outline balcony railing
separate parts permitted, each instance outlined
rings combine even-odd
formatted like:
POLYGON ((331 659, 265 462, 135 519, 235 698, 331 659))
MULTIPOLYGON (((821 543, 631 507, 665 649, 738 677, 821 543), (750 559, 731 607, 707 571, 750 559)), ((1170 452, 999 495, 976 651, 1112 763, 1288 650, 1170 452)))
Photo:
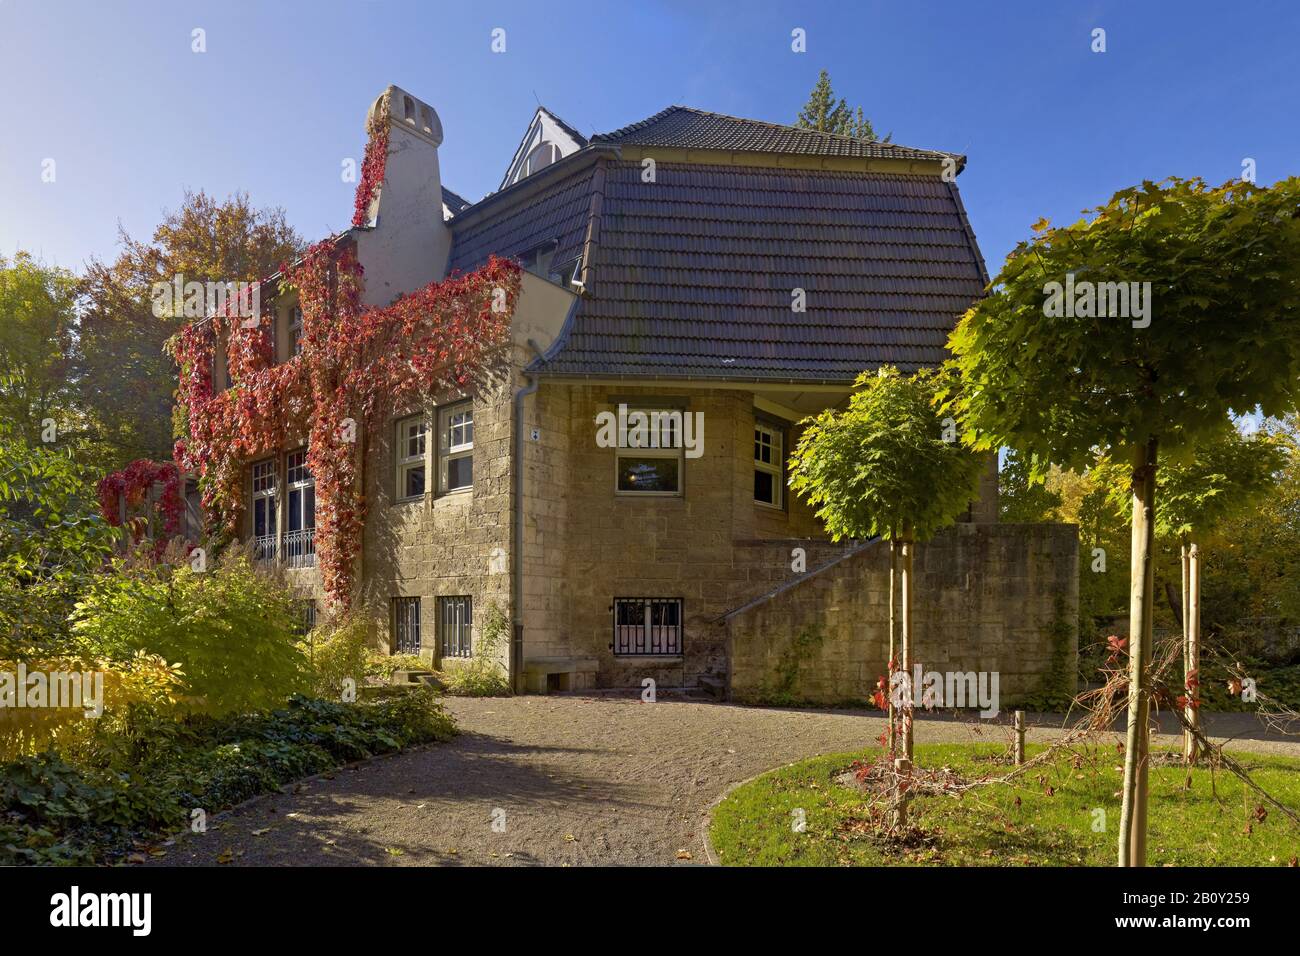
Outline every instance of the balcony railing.
POLYGON ((275 562, 277 555, 278 536, 273 534, 256 536, 253 541, 254 555, 255 560, 265 563, 275 562))
POLYGON ((268 564, 280 561, 290 568, 303 568, 315 566, 315 555, 314 528, 286 532, 281 535, 266 535, 258 536, 253 539, 254 558, 259 562, 268 564))
POLYGON ((314 528, 286 532, 283 536, 283 559, 286 565, 293 568, 306 567, 313 567, 315 563, 314 528))

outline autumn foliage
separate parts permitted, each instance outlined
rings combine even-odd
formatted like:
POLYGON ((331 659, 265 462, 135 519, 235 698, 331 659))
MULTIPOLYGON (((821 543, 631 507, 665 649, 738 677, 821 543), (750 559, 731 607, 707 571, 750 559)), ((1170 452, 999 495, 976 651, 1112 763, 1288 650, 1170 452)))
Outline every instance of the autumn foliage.
POLYGON ((363 275, 352 243, 327 241, 312 246, 297 264, 282 267, 281 290, 295 289, 302 314, 301 354, 275 364, 270 314, 247 324, 234 314, 238 303, 231 303, 226 314, 193 324, 171 341, 180 368, 178 465, 199 475, 204 505, 221 535, 234 537, 243 507, 243 474, 248 462, 307 442, 307 462, 316 482, 316 556, 330 603, 346 608, 350 602, 365 512, 361 470, 370 438, 388 416, 449 391, 468 392, 503 350, 520 285, 519 266, 494 257, 478 271, 428 285, 386 307, 362 308, 363 275), (223 342, 232 387, 218 393, 213 386, 213 355, 223 342))

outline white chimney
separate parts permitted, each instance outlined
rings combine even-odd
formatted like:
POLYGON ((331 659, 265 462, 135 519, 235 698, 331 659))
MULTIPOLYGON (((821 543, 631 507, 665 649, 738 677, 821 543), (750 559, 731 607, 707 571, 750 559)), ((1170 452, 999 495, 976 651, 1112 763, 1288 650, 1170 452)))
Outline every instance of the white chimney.
POLYGON ((444 138, 440 120, 434 108, 395 86, 389 86, 372 105, 367 116, 367 131, 384 115, 390 132, 382 183, 371 201, 367 220, 374 227, 357 231, 358 257, 365 271, 364 305, 388 305, 398 296, 445 277, 452 235, 444 220, 438 148, 444 138))

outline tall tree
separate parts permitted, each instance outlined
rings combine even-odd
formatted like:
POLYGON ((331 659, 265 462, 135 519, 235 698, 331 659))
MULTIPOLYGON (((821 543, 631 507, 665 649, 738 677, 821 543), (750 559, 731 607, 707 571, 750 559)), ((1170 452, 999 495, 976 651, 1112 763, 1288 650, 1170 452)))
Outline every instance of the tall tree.
POLYGON ((1121 190, 1091 218, 1058 229, 1040 220, 1034 237, 1013 249, 987 296, 965 314, 948 341, 963 381, 951 405, 963 422, 963 437, 979 450, 1009 445, 1040 460, 1082 470, 1100 447, 1128 464, 1132 507, 1128 727, 1119 846, 1119 865, 1145 865, 1151 650, 1157 467, 1160 450, 1194 449, 1234 411, 1278 415, 1296 407, 1300 382, 1300 179, 1286 179, 1269 188, 1234 181, 1217 188, 1177 178, 1121 190), (1106 308, 1097 308, 1099 286, 1115 293, 1106 308), (1116 310, 1119 286, 1123 282, 1129 309, 1116 310), (1068 308, 1061 308, 1063 289, 1072 290, 1068 308))
MULTIPOLYGON (((937 375, 926 370, 905 378, 890 366, 873 373, 864 373, 858 378, 847 410, 828 409, 810 421, 790 460, 790 487, 808 500, 834 540, 878 536, 889 541, 891 553, 889 642, 890 720, 890 754, 893 758, 895 667, 903 673, 902 756, 897 758, 902 775, 910 773, 913 755, 913 703, 917 688, 908 686, 913 668, 913 553, 915 543, 926 541, 964 512, 977 495, 983 460, 957 442, 954 423, 944 421, 935 406, 937 375), (893 598, 896 568, 901 568, 901 648, 896 656, 893 598)), ((896 822, 906 822, 906 802, 896 799, 896 822)))
POLYGON ((69 378, 69 358, 75 327, 75 277, 65 270, 43 265, 27 253, 19 251, 11 262, 0 255, 0 419, 23 441, 31 445, 54 442, 78 427, 69 378))
MULTIPOLYGON (((870 141, 878 139, 871 122, 864 114, 862 107, 850 108, 843 98, 836 101, 827 70, 822 70, 805 106, 799 113, 795 123, 796 127, 849 136, 870 141)), ((883 142, 889 142, 892 132, 884 138, 883 142)))
POLYGON ((122 252, 112 264, 93 259, 82 284, 82 313, 76 351, 78 398, 113 450, 106 465, 116 467, 136 458, 163 459, 171 458, 173 396, 178 372, 163 347, 185 320, 179 315, 154 315, 152 290, 154 282, 250 282, 273 274, 283 262, 295 259, 304 247, 301 238, 287 223, 282 209, 255 209, 246 193, 238 193, 221 202, 203 192, 186 192, 180 209, 166 213, 149 242, 137 241, 121 231, 122 252))

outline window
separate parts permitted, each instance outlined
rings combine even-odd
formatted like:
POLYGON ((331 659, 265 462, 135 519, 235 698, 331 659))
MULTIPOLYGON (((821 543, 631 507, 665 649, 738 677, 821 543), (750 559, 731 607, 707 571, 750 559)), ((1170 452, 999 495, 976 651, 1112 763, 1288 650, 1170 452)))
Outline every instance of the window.
POLYGON ((466 402, 439 410, 440 458, 440 475, 441 491, 446 492, 470 489, 473 483, 473 412, 472 403, 466 402))
POLYGON ((393 654, 419 654, 421 647, 420 627, 421 621, 421 606, 419 597, 396 597, 392 599, 393 623, 393 654))
POLYGON ((471 639, 472 621, 472 598, 468 595, 437 598, 439 640, 442 657, 468 657, 472 655, 471 639))
POLYGON ((274 459, 254 463, 252 470, 253 516, 253 529, 255 556, 258 560, 272 560, 276 557, 277 534, 277 496, 275 466, 274 459))
POLYGON ((553 240, 521 253, 518 258, 521 268, 542 278, 550 279, 553 259, 558 248, 558 242, 553 240))
POLYGON ((626 414, 626 427, 620 422, 616 460, 616 493, 621 495, 676 496, 681 494, 684 453, 682 430, 683 411, 659 409, 633 409, 626 414))
POLYGON ((287 454, 286 460, 287 508, 284 546, 286 563, 294 567, 314 566, 314 553, 315 500, 314 479, 307 465, 305 449, 287 454))
POLYGON ((524 176, 531 175, 556 161, 559 157, 558 150, 554 144, 544 141, 538 145, 529 153, 525 163, 524 176))
POLYGON ((782 507, 782 492, 783 434, 780 430, 764 423, 756 422, 754 432, 754 502, 777 508, 782 507))
POLYGON ((426 486, 426 457, 428 424, 423 418, 416 417, 400 421, 397 425, 397 476, 396 495, 399 500, 409 500, 423 498, 426 486))
POLYGON ((298 602, 297 608, 299 616, 294 629, 298 634, 304 636, 311 632, 316 627, 317 619, 317 606, 315 600, 303 600, 298 602))
POLYGON ((613 653, 620 656, 682 655, 682 599, 650 598, 616 598, 614 604, 613 653))
POLYGON ((303 318, 301 308, 295 305, 290 309, 288 322, 290 351, 290 357, 302 354, 302 338, 303 318))

